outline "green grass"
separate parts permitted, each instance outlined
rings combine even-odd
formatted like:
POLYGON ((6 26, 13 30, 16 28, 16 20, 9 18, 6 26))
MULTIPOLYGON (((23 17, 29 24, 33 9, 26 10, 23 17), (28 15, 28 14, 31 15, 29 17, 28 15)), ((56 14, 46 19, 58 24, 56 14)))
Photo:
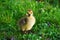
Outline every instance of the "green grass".
POLYGON ((12 37, 16 40, 60 40, 60 9, 57 4, 55 6, 48 4, 50 3, 43 2, 39 2, 28 0, 30 1, 24 0, 26 1, 20 0, 9 0, 11 1, 7 0, 0 0, 0 40, 6 40, 6 37, 11 38, 12 37), (20 27, 18 27, 17 22, 21 17, 25 15, 28 9, 32 9, 34 13, 35 19, 36 17, 36 22, 32 29, 33 33, 26 34, 22 34, 19 30, 20 30, 20 27))

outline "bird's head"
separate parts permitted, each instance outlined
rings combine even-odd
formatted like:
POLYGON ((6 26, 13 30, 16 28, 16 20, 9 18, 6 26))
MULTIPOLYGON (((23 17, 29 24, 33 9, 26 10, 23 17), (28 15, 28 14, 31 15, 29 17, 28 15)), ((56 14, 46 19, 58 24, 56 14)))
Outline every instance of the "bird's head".
POLYGON ((32 10, 28 10, 27 12, 27 16, 33 16, 33 11, 32 10))

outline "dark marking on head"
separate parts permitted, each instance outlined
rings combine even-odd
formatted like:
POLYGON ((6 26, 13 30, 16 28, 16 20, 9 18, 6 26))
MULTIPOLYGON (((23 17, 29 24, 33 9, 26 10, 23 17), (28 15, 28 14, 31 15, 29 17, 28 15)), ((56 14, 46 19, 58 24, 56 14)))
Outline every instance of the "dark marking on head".
POLYGON ((30 16, 30 14, 27 15, 30 16))

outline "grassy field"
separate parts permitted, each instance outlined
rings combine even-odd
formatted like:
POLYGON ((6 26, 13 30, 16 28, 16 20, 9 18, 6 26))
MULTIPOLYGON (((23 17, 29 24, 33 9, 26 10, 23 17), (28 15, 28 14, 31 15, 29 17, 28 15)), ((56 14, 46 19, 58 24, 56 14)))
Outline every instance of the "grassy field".
POLYGON ((10 40, 8 39, 14 40, 12 39, 17 40, 60 40, 60 8, 57 2, 56 0, 53 4, 52 2, 52 4, 46 1, 38 2, 34 0, 27 0, 29 1, 25 0, 9 0, 11 1, 7 0, 0 0, 0 40, 10 40), (36 17, 36 22, 32 29, 33 32, 32 32, 28 34, 22 34, 20 31, 20 27, 18 27, 17 22, 21 17, 25 15, 28 9, 32 9, 34 13, 35 19, 36 17))

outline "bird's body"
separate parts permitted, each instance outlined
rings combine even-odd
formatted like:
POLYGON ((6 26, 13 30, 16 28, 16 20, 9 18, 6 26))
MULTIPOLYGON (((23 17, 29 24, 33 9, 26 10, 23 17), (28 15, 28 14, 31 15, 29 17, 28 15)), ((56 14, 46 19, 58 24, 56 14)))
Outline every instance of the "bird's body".
POLYGON ((35 19, 32 15, 32 17, 27 17, 27 21, 25 25, 23 26, 22 27, 22 31, 26 31, 31 30, 33 26, 35 23, 35 19))
POLYGON ((31 30, 33 26, 35 23, 35 18, 32 14, 31 16, 31 13, 28 13, 32 11, 30 11, 27 13, 29 14, 19 20, 19 25, 22 27, 20 27, 22 31, 27 31, 31 30))

